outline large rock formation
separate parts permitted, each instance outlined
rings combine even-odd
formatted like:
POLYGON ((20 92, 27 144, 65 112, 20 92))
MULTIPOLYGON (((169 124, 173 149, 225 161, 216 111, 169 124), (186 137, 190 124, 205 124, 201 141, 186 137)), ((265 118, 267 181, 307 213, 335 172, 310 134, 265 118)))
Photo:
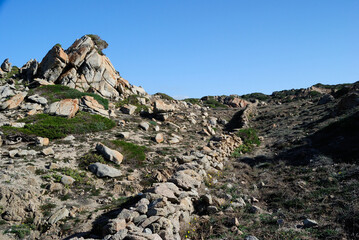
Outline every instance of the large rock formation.
POLYGON ((132 94, 146 95, 146 92, 140 87, 133 86, 120 76, 110 61, 101 51, 103 48, 99 42, 99 38, 93 40, 90 36, 86 35, 77 40, 65 51, 62 48, 58 43, 49 51, 40 64, 38 72, 38 76, 50 82, 58 83, 82 91, 89 91, 97 93, 108 98, 114 98, 125 97, 132 94))
POLYGON ((8 58, 6 59, 5 59, 3 63, 2 62, 1 67, 2 71, 6 72, 10 72, 11 70, 11 63, 10 63, 8 58))

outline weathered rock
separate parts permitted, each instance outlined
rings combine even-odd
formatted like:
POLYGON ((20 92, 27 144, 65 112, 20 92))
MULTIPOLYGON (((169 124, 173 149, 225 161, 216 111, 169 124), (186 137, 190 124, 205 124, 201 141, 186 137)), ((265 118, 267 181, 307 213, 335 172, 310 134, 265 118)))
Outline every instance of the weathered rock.
POLYGON ((179 139, 175 137, 171 138, 168 142, 171 144, 175 144, 180 142, 180 139, 179 139))
POLYGON ((155 141, 158 143, 160 143, 164 141, 164 138, 162 133, 157 133, 155 137, 155 141))
POLYGON ((130 222, 135 218, 140 216, 138 212, 132 210, 124 209, 118 214, 117 218, 119 219, 123 219, 127 221, 125 222, 130 222))
POLYGON ((65 185, 72 185, 75 181, 76 180, 69 176, 63 176, 61 179, 61 183, 65 185))
POLYGON ((201 179, 200 175, 193 170, 187 169, 188 170, 183 170, 176 172, 172 178, 169 180, 174 183, 179 187, 185 189, 183 190, 188 190, 195 189, 199 187, 201 183, 201 179))
POLYGON ((322 96, 318 102, 318 105, 321 105, 326 104, 335 100, 335 99, 332 95, 328 94, 327 94, 323 96, 322 96))
POLYGON ((36 103, 38 103, 42 105, 46 105, 48 102, 46 98, 42 97, 37 94, 34 95, 30 96, 29 95, 28 99, 36 103))
POLYGON ((308 219, 307 219, 303 220, 303 222, 304 228, 308 228, 313 227, 318 225, 318 223, 314 220, 308 219))
POLYGON ((78 112, 79 108, 79 100, 77 99, 65 99, 58 102, 55 102, 51 104, 50 105, 46 110, 45 108, 45 113, 52 115, 56 115, 65 117, 70 118, 74 117, 77 112, 78 112))
POLYGON ((1 69, 5 72, 10 72, 11 70, 11 63, 10 63, 8 58, 6 59, 5 59, 3 63, 1 65, 1 69))
POLYGON ((32 81, 34 77, 37 73, 38 67, 39 67, 39 63, 35 60, 37 59, 32 59, 28 61, 24 66, 19 69, 20 73, 25 81, 30 82, 32 81))
POLYGON ((130 135, 130 133, 128 132, 120 132, 118 136, 121 138, 126 139, 128 139, 130 135))
POLYGON ((131 115, 136 111, 137 107, 133 105, 129 104, 127 105, 122 106, 120 110, 125 114, 127 114, 131 115))
POLYGON ((123 159, 123 155, 119 152, 115 150, 109 148, 103 144, 102 143, 98 143, 97 142, 96 147, 97 152, 101 154, 105 159, 115 163, 116 164, 121 164, 121 163, 123 159))
POLYGON ((27 94, 27 92, 23 92, 18 94, 17 94, 9 99, 10 100, 5 101, 4 103, 0 105, 0 109, 14 109, 18 107, 23 101, 27 94))
POLYGON ((42 60, 38 69, 40 77, 50 82, 54 82, 59 78, 63 71, 69 61, 68 55, 65 52, 62 48, 62 47, 57 44, 50 50, 42 60))
POLYGON ((13 92, 13 87, 7 84, 6 85, 0 86, 0 99, 15 95, 14 90, 13 92))
POLYGON ((229 105, 233 107, 240 107, 242 108, 247 106, 248 104, 248 102, 242 99, 236 97, 234 98, 229 101, 229 105))
POLYGON ((67 86, 85 91, 91 88, 103 96, 111 98, 118 97, 119 93, 116 88, 117 88, 119 84, 118 80, 120 77, 108 58, 104 55, 100 55, 96 46, 90 37, 85 35, 82 38, 75 41, 66 52, 68 53, 70 64, 75 67, 71 71, 70 78, 68 73, 59 78, 60 83, 67 86))
POLYGON ((166 104, 161 100, 156 100, 154 103, 154 112, 157 113, 162 113, 171 112, 175 110, 174 106, 172 105, 166 104))
POLYGON ((179 189, 174 183, 168 182, 166 183, 159 183, 155 184, 153 189, 150 190, 150 191, 160 195, 161 196, 166 197, 168 200, 177 202, 178 200, 177 196, 180 194, 180 190, 179 189))
POLYGON ((11 127, 19 128, 23 128, 25 125, 25 123, 15 122, 13 122, 9 124, 11 127))
POLYGON ((122 175, 121 171, 117 169, 98 162, 94 164, 92 164, 88 167, 90 171, 94 173, 96 176, 101 177, 109 177, 113 178, 118 177, 122 175))
POLYGON ((141 122, 139 125, 139 127, 146 131, 149 129, 149 124, 146 122, 141 122))
POLYGON ((105 107, 104 106, 98 103, 98 101, 91 96, 83 96, 80 101, 80 106, 81 106, 83 110, 94 113, 104 116, 109 116, 109 112, 103 108, 105 107))
POLYGON ((36 142, 37 145, 41 146, 45 146, 49 145, 49 139, 47 138, 37 137, 36 142))
POLYGON ((50 147, 43 149, 42 152, 45 156, 52 155, 54 155, 54 150, 50 147))
POLYGON ((53 214, 48 220, 48 221, 50 224, 54 224, 59 221, 69 216, 69 211, 65 208, 61 208, 63 209, 60 209, 53 214))

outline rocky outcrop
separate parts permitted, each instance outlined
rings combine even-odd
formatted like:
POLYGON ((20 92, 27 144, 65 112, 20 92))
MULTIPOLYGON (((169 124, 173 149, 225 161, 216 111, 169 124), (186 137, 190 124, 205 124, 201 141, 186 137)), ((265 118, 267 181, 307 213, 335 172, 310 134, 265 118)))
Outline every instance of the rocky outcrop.
POLYGON ((69 62, 69 58, 60 45, 55 45, 46 55, 41 62, 39 68, 39 75, 50 82, 55 82, 59 77, 68 63, 69 62))
POLYGON ((97 45, 90 36, 85 35, 81 39, 76 40, 65 52, 59 44, 55 45, 47 54, 41 62, 38 73, 39 77, 51 82, 57 83, 86 92, 87 91, 91 91, 108 98, 115 98, 124 97, 132 94, 147 95, 143 88, 130 85, 127 81, 120 76, 108 58, 104 55, 102 53, 97 45))
POLYGON ((7 85, 0 86, 0 99, 15 95, 14 90, 13 92, 14 88, 12 85, 5 84, 7 85))
POLYGON ((11 63, 10 63, 8 58, 6 59, 5 59, 3 63, 1 65, 1 70, 5 72, 10 72, 11 70, 11 63))
POLYGON ((32 59, 28 61, 24 66, 20 68, 20 73, 24 80, 28 82, 30 82, 32 81, 34 76, 36 75, 38 70, 39 64, 36 60, 37 59, 32 59))

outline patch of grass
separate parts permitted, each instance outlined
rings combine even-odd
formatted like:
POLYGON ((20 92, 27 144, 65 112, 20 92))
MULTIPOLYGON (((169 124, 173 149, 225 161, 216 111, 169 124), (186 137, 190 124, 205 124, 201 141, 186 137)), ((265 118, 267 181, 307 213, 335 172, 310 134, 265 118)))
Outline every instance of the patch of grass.
POLYGON ((72 177, 77 183, 84 183, 86 175, 86 172, 81 172, 75 169, 70 168, 66 167, 65 168, 55 169, 55 171, 62 173, 64 175, 72 177))
POLYGON ((305 204, 304 200, 298 198, 294 198, 283 202, 283 206, 288 209, 290 208, 297 209, 303 209, 305 208, 305 204))
POLYGON ((93 115, 89 113, 85 112, 80 112, 73 118, 69 119, 62 117, 56 116, 52 116, 45 114, 40 114, 28 117, 21 120, 21 122, 25 122, 26 124, 24 128, 17 128, 6 126, 1 127, 5 134, 15 133, 20 132, 27 135, 34 135, 44 137, 51 139, 56 139, 65 137, 70 134, 80 134, 92 132, 96 132, 110 129, 116 126, 116 124, 114 121, 99 115, 93 115))
POLYGON ((132 143, 121 140, 112 140, 111 143, 121 150, 120 151, 124 156, 124 163, 131 164, 135 163, 136 165, 141 166, 143 165, 145 160, 146 160, 146 154, 147 148, 144 146, 137 145, 132 143))
POLYGON ((242 139, 243 143, 242 145, 241 145, 233 151, 232 156, 233 157, 239 157, 241 154, 246 153, 252 152, 255 146, 259 146, 261 142, 260 141, 256 130, 252 128, 243 128, 245 129, 240 129, 236 134, 242 139))
POLYGON ((164 93, 161 93, 159 92, 154 95, 160 96, 162 99, 169 100, 176 100, 174 98, 164 93))
POLYGON ((59 101, 63 99, 75 99, 80 98, 84 96, 91 96, 95 98, 100 104, 104 106, 105 109, 108 109, 108 100, 95 93, 91 93, 81 92, 75 89, 70 88, 66 86, 60 85, 49 85, 45 86, 41 86, 35 89, 30 90, 29 95, 36 94, 38 94, 44 97, 51 103, 59 101))
POLYGON ((5 233, 10 233, 15 234, 18 238, 22 239, 26 236, 30 234, 31 230, 34 230, 35 228, 35 226, 31 224, 32 225, 26 224, 21 224, 19 225, 15 225, 11 226, 8 230, 5 231, 5 233))

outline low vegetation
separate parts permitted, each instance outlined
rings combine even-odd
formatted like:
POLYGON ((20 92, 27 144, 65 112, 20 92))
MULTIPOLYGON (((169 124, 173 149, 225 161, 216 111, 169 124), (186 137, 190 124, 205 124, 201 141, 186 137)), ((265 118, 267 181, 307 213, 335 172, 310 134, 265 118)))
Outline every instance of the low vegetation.
POLYGON ((124 159, 123 163, 126 164, 139 166, 143 166, 146 159, 146 154, 147 148, 144 146, 142 146, 132 143, 121 140, 113 140, 108 143, 112 145, 113 145, 117 148, 118 148, 120 152, 124 155, 124 159))
POLYGON ((36 94, 38 94, 44 97, 51 103, 59 101, 63 99, 75 99, 80 98, 84 96, 91 96, 99 102, 99 104, 103 105, 105 109, 108 109, 108 100, 95 93, 81 92, 75 89, 70 88, 66 86, 58 85, 49 85, 45 86, 41 86, 35 89, 31 89, 29 92, 29 95, 36 94))
POLYGON ((113 120, 97 115, 93 115, 89 113, 85 112, 79 112, 75 117, 70 119, 63 117, 56 116, 52 116, 45 114, 40 114, 32 116, 26 117, 20 121, 26 123, 25 128, 16 128, 8 126, 4 126, 1 128, 5 134, 18 133, 22 133, 28 135, 33 135, 42 137, 46 137, 50 139, 55 139, 62 138, 70 134, 82 134, 92 132, 96 132, 106 130, 113 128, 116 124, 113 120))
POLYGON ((31 231, 35 229, 35 226, 32 224, 18 224, 20 225, 15 225, 11 226, 8 230, 5 231, 5 233, 10 233, 15 234, 18 238, 23 239, 24 237, 29 235, 31 231))
POLYGON ((243 142, 244 143, 237 148, 236 148, 232 154, 233 157, 238 157, 242 154, 252 152, 255 146, 259 146, 260 144, 261 143, 256 130, 252 128, 243 128, 245 129, 241 129, 236 133, 242 140, 243 142))
POLYGON ((184 99, 184 101, 189 103, 194 104, 200 105, 201 104, 201 100, 197 98, 186 98, 188 99, 184 99))
POLYGON ((159 92, 154 95, 160 96, 162 99, 169 100, 176 100, 174 98, 164 93, 161 93, 159 92))

